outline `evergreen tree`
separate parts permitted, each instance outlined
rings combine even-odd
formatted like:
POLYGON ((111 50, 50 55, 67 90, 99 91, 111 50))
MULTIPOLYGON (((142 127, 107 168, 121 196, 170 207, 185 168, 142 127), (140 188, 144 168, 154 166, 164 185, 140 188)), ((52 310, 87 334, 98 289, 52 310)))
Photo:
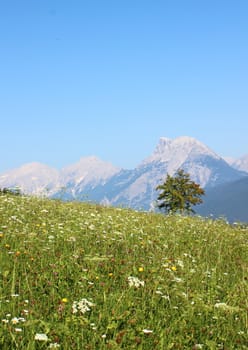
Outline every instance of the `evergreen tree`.
POLYGON ((202 203, 201 196, 205 194, 205 192, 200 186, 190 179, 190 175, 183 170, 179 169, 174 176, 167 175, 166 179, 164 183, 156 187, 156 190, 161 191, 157 199, 159 203, 158 204, 158 209, 164 209, 166 213, 174 213, 178 212, 183 213, 194 213, 192 206, 202 203))

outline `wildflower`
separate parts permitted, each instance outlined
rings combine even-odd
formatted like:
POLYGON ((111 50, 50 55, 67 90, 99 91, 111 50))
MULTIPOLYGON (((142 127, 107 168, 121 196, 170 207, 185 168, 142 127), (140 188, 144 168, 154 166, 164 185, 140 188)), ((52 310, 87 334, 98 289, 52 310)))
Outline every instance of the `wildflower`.
POLYGON ((184 268, 184 264, 182 260, 177 260, 177 265, 181 267, 182 268, 184 268))
POLYGON ((15 318, 12 318, 11 323, 14 324, 14 325, 19 323, 19 319, 17 317, 13 317, 15 318))
POLYGON ((225 303, 216 303, 214 306, 215 308, 219 308, 224 309, 228 308, 228 305, 225 303))
POLYGON ((15 328, 15 332, 22 332, 22 329, 20 328, 15 328))
POLYGON ((244 335, 246 333, 243 331, 238 331, 239 336, 240 335, 244 335))
POLYGON ((183 279, 175 277, 173 281, 175 281, 177 283, 182 283, 183 281, 183 279))
POLYGON ((78 312, 77 306, 78 302, 76 301, 74 301, 72 307, 72 313, 75 314, 78 312))
POLYGON ((58 343, 50 343, 49 347, 47 348, 59 348, 60 346, 60 344, 58 343))
POLYGON ((239 307, 232 306, 225 304, 227 303, 223 303, 219 302, 221 303, 216 303, 214 306, 214 307, 224 311, 237 312, 240 310, 239 307))
POLYGON ((153 333, 153 331, 149 329, 143 329, 143 333, 145 334, 149 334, 153 333))
POLYGON ((172 271, 176 271, 177 270, 176 266, 172 266, 171 269, 172 271))
POLYGON ((155 293, 160 295, 164 295, 163 294, 160 290, 156 290, 155 293))
POLYGON ((140 286, 144 287, 145 282, 138 279, 137 277, 129 276, 128 278, 128 282, 130 287, 134 287, 139 288, 140 286))
POLYGON ((62 298, 61 302, 62 300, 62 303, 67 303, 68 301, 68 299, 66 298, 62 298))
POLYGON ((72 310, 73 314, 76 314, 78 311, 82 313, 83 314, 87 312, 87 311, 91 311, 91 307, 95 305, 94 304, 86 299, 84 297, 82 300, 78 301, 74 301, 72 306, 72 310))
POLYGON ((145 271, 144 270, 144 268, 143 267, 139 267, 138 271, 141 272, 145 271))
POLYGON ((46 334, 42 333, 36 333, 35 336, 35 340, 42 341, 48 341, 48 338, 46 334))

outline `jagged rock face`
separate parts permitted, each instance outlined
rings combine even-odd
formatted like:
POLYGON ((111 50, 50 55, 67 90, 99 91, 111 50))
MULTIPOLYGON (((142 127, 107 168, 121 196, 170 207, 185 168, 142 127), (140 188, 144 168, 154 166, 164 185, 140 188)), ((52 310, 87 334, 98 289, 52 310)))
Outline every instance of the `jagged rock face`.
POLYGON ((168 173, 172 175, 180 168, 182 168, 191 175, 192 180, 200 184, 203 188, 213 187, 219 184, 235 180, 243 176, 242 173, 234 169, 229 165, 219 156, 202 143, 190 137, 181 137, 174 140, 166 138, 161 138, 158 145, 152 155, 144 160, 141 164, 130 173, 126 173, 126 181, 124 173, 121 180, 122 186, 119 186, 119 176, 117 175, 111 178, 112 187, 116 189, 115 195, 109 198, 111 203, 115 205, 127 205, 137 209, 144 209, 146 210, 154 208, 154 202, 158 194, 155 190, 158 184, 162 182, 168 173))
POLYGON ((184 136, 173 139, 162 137, 159 142, 153 153, 145 159, 135 168, 131 170, 120 169, 107 162, 101 160, 94 156, 82 158, 79 162, 64 168, 60 172, 45 165, 38 163, 31 163, 7 173, 0 175, 0 187, 4 187, 19 186, 23 192, 37 194, 46 193, 53 197, 59 197, 63 199, 68 199, 91 200, 106 204, 119 205, 148 210, 153 208, 155 200, 158 194, 155 189, 165 178, 167 174, 173 175, 180 167, 190 174, 191 178, 205 188, 210 188, 223 183, 231 182, 243 177, 245 174, 231 166, 223 159, 201 142, 191 137, 184 136))

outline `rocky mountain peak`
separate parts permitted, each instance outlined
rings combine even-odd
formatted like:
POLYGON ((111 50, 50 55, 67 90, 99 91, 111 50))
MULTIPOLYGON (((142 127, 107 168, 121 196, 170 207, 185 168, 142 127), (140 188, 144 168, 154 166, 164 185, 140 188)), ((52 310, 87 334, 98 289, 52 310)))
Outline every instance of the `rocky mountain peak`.
POLYGON ((153 153, 142 162, 141 166, 151 163, 168 163, 168 170, 171 174, 178 169, 181 165, 190 159, 199 156, 207 155, 215 158, 220 160, 220 157, 205 145, 199 141, 194 138, 186 136, 182 136, 174 139, 170 139, 165 137, 161 137, 158 144, 155 149, 153 153))

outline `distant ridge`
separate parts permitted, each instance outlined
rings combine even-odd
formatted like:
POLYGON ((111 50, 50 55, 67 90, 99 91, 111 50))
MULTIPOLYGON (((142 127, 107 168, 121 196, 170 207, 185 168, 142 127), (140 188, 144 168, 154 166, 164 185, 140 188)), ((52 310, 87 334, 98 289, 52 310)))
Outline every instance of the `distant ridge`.
MULTIPOLYGON (((223 188, 227 190, 229 184, 244 178, 248 174, 238 169, 229 163, 204 144, 194 138, 186 136, 182 136, 174 139, 161 137, 152 154, 143 160, 134 169, 128 170, 119 168, 94 156, 81 158, 77 163, 67 166, 60 171, 39 163, 31 163, 0 175, 0 188, 18 186, 25 193, 35 194, 70 200, 87 200, 107 204, 130 207, 136 209, 153 210, 157 196, 156 186, 163 181, 168 173, 172 176, 180 167, 189 173, 193 181, 200 184, 207 191, 209 198, 217 191, 210 190, 226 184, 223 188)), ((245 164, 246 158, 241 163, 245 164)), ((242 185, 246 186, 245 180, 242 185)))
POLYGON ((245 155, 238 159, 233 159, 227 158, 227 162, 236 169, 243 171, 244 171, 248 172, 248 154, 245 155))
POLYGON ((201 205, 197 207, 197 213, 204 216, 210 216, 216 218, 222 217, 226 219, 231 222, 248 222, 248 173, 246 177, 245 177, 230 183, 226 183, 212 189, 209 189, 206 194, 206 197, 201 205))
POLYGON ((33 162, 31 163, 25 164, 18 168, 9 171, 0 175, 0 188, 9 187, 19 187, 21 191, 25 193, 36 194, 38 195, 47 193, 48 188, 52 188, 56 192, 56 186, 59 180, 59 171, 44 164, 37 162, 33 162))

